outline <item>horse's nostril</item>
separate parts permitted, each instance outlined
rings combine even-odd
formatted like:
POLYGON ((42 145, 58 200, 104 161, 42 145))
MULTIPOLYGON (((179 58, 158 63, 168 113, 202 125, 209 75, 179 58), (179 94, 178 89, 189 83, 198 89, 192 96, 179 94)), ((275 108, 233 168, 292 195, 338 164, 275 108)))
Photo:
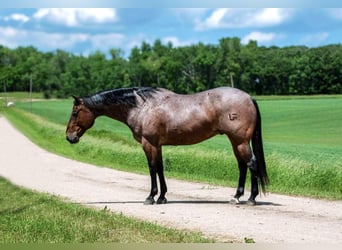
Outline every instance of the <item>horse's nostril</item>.
POLYGON ((77 143, 79 140, 80 139, 76 136, 66 136, 66 140, 70 142, 71 143, 77 143))
POLYGON ((71 144, 72 140, 67 136, 66 135, 66 140, 70 142, 71 144))

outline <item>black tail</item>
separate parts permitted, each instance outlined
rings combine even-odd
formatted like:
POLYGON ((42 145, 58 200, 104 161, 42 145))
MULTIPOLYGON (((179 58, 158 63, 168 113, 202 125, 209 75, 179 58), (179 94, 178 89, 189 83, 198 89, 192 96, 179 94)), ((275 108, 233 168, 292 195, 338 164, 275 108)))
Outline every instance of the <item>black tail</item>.
POLYGON ((252 143, 253 153, 256 158, 257 168, 257 172, 260 183, 263 193, 267 192, 266 191, 266 185, 268 185, 269 181, 267 174, 265 161, 264 154, 262 138, 261 117, 259 108, 257 102, 253 98, 253 102, 255 106, 257 114, 257 118, 256 125, 253 135, 252 139, 252 143))

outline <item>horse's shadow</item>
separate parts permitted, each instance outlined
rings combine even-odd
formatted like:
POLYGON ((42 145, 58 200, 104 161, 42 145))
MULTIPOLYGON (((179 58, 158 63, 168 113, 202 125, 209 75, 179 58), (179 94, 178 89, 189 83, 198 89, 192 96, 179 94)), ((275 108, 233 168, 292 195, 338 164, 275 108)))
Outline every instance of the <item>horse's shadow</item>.
MULTIPOLYGON (((243 205, 247 205, 247 201, 240 201, 240 203, 236 204, 235 202, 227 201, 221 201, 203 200, 178 200, 180 201, 174 200, 168 201, 169 204, 220 204, 237 205, 235 206, 243 205)), ((257 201, 256 204, 256 206, 281 206, 281 204, 273 203, 274 202, 269 202, 257 201)))
MULTIPOLYGON (((241 201, 237 204, 233 202, 227 201, 222 201, 202 200, 169 200, 167 204, 224 204, 238 206, 242 205, 245 206, 249 206, 246 201, 241 201)), ((96 205, 105 204, 103 205, 110 204, 143 204, 143 201, 91 201, 87 202, 83 202, 78 204, 91 205, 96 205)), ((271 202, 257 201, 255 206, 283 206, 280 204, 271 202)))

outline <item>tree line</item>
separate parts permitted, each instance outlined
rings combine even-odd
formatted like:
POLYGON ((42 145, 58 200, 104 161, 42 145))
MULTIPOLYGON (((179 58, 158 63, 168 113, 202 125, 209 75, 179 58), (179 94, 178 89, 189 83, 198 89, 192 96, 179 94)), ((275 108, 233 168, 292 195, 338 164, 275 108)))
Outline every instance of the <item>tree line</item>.
POLYGON ((99 51, 93 53, 87 56, 73 54, 59 49, 53 52, 41 52, 31 46, 12 49, 0 45, 0 82, 7 91, 28 91, 30 82, 33 81, 33 91, 43 92, 46 98, 53 97, 66 98, 72 94, 84 96, 101 90, 137 86, 153 86, 164 87, 179 93, 192 93, 220 86, 233 86, 257 95, 342 94, 342 49, 341 44, 335 44, 313 48, 303 46, 273 47, 258 46, 257 41, 251 41, 247 44, 242 44, 238 37, 220 39, 217 45, 200 43, 186 46, 174 47, 171 42, 164 44, 158 39, 152 44, 145 42, 133 48, 126 58, 120 49, 112 48, 107 55, 99 51))

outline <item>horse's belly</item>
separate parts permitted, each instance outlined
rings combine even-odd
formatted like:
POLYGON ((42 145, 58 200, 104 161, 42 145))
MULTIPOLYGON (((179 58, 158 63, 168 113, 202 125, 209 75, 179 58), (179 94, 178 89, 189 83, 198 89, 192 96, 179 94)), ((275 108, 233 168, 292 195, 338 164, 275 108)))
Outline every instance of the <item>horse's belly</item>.
POLYGON ((213 130, 212 128, 208 128, 203 127, 199 128, 186 128, 188 129, 180 128, 176 128, 168 130, 164 135, 161 135, 160 142, 161 145, 189 145, 198 143, 203 141, 218 134, 218 132, 213 130))

